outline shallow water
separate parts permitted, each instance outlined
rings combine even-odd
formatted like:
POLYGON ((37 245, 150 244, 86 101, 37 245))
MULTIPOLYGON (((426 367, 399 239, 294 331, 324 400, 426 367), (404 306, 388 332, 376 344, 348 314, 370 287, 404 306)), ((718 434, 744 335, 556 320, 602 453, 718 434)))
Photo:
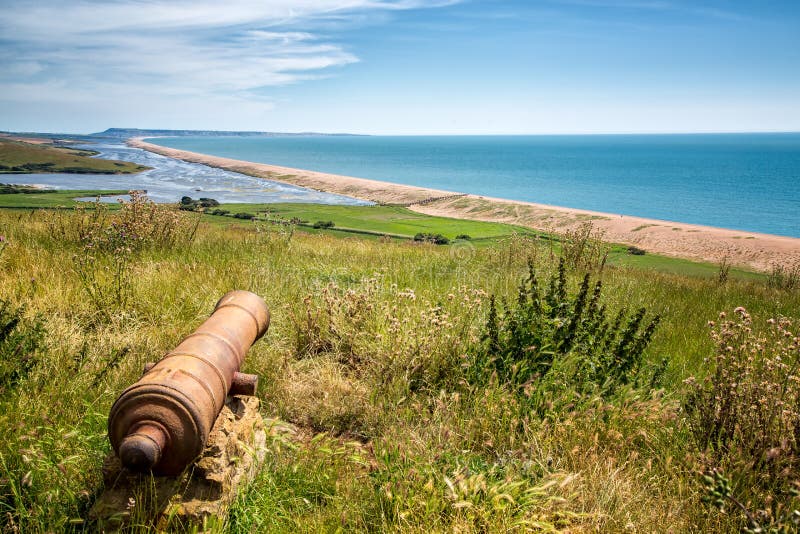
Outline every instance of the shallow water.
MULTIPOLYGON (((59 189, 85 189, 146 190, 149 197, 157 202, 177 202, 183 196, 212 198, 222 203, 256 203, 301 202, 348 205, 364 205, 370 203, 349 197, 321 192, 253 177, 203 165, 185 162, 123 145, 115 144, 91 144, 80 147, 101 152, 97 157, 134 162, 154 168, 143 173, 122 175, 68 174, 33 174, 15 175, 13 181, 17 183, 37 184, 59 189)), ((115 197, 111 197, 104 201, 115 202, 115 197)))

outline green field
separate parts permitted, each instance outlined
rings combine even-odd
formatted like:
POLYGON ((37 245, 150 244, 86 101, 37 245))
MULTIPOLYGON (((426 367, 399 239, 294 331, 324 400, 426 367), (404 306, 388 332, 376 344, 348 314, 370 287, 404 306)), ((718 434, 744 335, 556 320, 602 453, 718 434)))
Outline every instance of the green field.
MULTIPOLYGON (((401 207, 383 206, 342 206, 294 203, 273 204, 222 204, 218 208, 231 212, 228 216, 203 215, 203 219, 215 225, 247 224, 230 216, 237 213, 251 213, 261 219, 289 221, 293 219, 303 221, 299 229, 304 232, 373 239, 387 236, 398 239, 412 239, 418 232, 439 233, 452 240, 459 235, 470 235, 469 246, 481 248, 513 235, 539 237, 543 242, 550 243, 556 253, 559 249, 558 236, 553 236, 515 225, 474 221, 424 215, 401 207), (332 221, 335 226, 330 229, 315 229, 311 226, 318 221, 332 221)), ((608 263, 615 266, 655 270, 661 272, 714 278, 719 274, 719 265, 650 254, 639 256, 629 254, 626 245, 610 245, 608 263)), ((78 205, 91 206, 84 202, 76 202, 74 198, 125 194, 127 191, 85 190, 60 190, 56 192, 24 194, 0 194, 0 208, 31 209, 73 207, 78 205)), ((734 278, 763 280, 765 275, 744 269, 732 268, 730 274, 734 278)), ((106 207, 112 211, 119 207, 115 202, 106 207)), ((457 246, 467 246, 462 240, 457 246)))
POLYGON ((0 174, 49 173, 69 173, 124 174, 137 173, 148 169, 148 167, 128 162, 93 158, 94 152, 66 147, 57 147, 49 145, 40 145, 16 141, 0 137, 0 174))
MULTIPOLYGON (((465 220, 421 214, 402 207, 378 206, 341 206, 285 203, 281 204, 224 204, 219 207, 234 213, 254 213, 266 218, 299 219, 309 226, 318 221, 332 221, 336 225, 330 230, 316 230, 304 227, 304 231, 348 234, 347 230, 411 238, 419 232, 440 233, 452 240, 459 235, 469 235, 473 244, 479 247, 510 235, 539 236, 547 238, 547 234, 516 225, 465 220)), ((652 254, 640 256, 628 254, 628 246, 612 245, 609 251, 609 264, 634 268, 652 269, 669 273, 712 277, 718 275, 719 265, 675 258, 652 254)), ((763 279, 763 274, 735 268, 730 271, 732 276, 744 279, 763 279)), ((558 250, 557 235, 553 246, 558 250)), ((211 216, 217 221, 223 218, 211 216)))
MULTIPOLYGON (((13 194, 0 194, 0 208, 30 209, 53 208, 72 208, 79 205, 86 205, 86 202, 79 202, 74 200, 75 198, 120 195, 128 194, 128 190, 58 190, 39 193, 13 194)), ((110 204, 109 209, 116 209, 116 205, 110 204)))
POLYGON ((278 204, 222 204, 220 208, 229 210, 233 213, 246 212, 261 214, 265 218, 280 218, 284 220, 299 219, 304 223, 313 225, 316 221, 333 221, 337 229, 351 229, 398 236, 411 237, 420 232, 433 232, 442 234, 450 239, 454 239, 457 235, 465 234, 474 239, 489 239, 516 233, 533 234, 533 230, 506 224, 480 222, 424 215, 401 207, 385 206, 343 206, 335 205, 282 203, 278 204))

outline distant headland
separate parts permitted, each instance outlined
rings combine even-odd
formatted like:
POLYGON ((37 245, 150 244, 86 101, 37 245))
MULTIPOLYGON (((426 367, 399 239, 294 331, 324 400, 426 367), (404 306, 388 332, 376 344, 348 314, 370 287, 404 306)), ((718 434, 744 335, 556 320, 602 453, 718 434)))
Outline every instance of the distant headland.
POLYGON ((342 133, 302 132, 239 131, 215 130, 200 130, 182 129, 178 130, 166 129, 113 128, 109 128, 103 131, 87 134, 75 134, 40 132, 22 132, 0 131, 0 136, 8 136, 50 139, 74 139, 78 140, 105 139, 127 139, 137 137, 164 137, 197 136, 265 137, 304 136, 364 136, 360 134, 342 133))

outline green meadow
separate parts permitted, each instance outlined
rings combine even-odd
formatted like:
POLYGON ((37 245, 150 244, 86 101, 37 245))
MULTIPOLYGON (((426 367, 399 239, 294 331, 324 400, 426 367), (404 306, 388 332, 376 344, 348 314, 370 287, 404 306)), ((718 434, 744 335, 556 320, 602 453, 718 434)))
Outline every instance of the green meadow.
MULTIPOLYGON (((248 214, 262 220, 300 223, 296 226, 304 232, 370 239, 377 239, 387 237, 402 240, 411 239, 420 232, 443 235, 452 241, 461 235, 470 236, 468 244, 462 241, 459 246, 483 247, 513 235, 537 237, 555 251, 560 249, 558 236, 545 234, 524 227, 507 224, 472 221, 420 214, 403 207, 389 206, 346 206, 294 203, 270 204, 222 204, 215 208, 207 209, 202 221, 215 225, 242 224, 243 219, 235 219, 236 214, 248 214), (314 223, 329 221, 334 223, 333 228, 314 228, 314 223), (216 210, 225 210, 226 216, 210 215, 216 210)), ((612 265, 655 270, 668 273, 710 277, 719 276, 719 265, 663 256, 655 254, 631 255, 627 246, 610 244, 608 248, 608 263, 612 265)), ((30 209, 51 208, 73 208, 87 203, 74 201, 78 198, 120 195, 128 191, 90 190, 57 190, 48 192, 23 194, 0 194, 0 208, 30 209)), ((733 267, 730 271, 730 276, 742 279, 765 279, 763 274, 733 267)), ((110 202, 107 209, 116 210, 120 206, 110 202)))
MULTIPOLYGON (((74 200, 77 198, 89 197, 94 198, 101 196, 116 195, 125 195, 129 192, 125 190, 43 190, 40 193, 35 190, 30 190, 29 192, 23 193, 0 194, 0 208, 30 209, 51 208, 57 209, 66 208, 71 208, 88 204, 85 202, 81 202, 74 200)), ((117 207, 112 205, 112 210, 117 207)))
POLYGON ((352 206, 282 203, 284 204, 249 204, 221 205, 221 209, 228 209, 232 213, 249 212, 256 213, 267 219, 299 220, 306 224, 312 224, 318 221, 332 221, 337 229, 344 230, 348 229, 400 236, 411 237, 420 232, 431 232, 440 233, 452 239, 461 234, 467 235, 475 239, 491 239, 516 233, 533 234, 532 230, 506 224, 477 222, 420 214, 403 207, 383 206, 352 206))
MULTIPOLYGON (((261 212, 254 221, 189 212, 136 199, 130 204, 55 210, 24 203, 23 195, 0 195, 8 209, 0 209, 0 460, 0 529, 11 532, 94 531, 87 512, 103 488, 101 465, 110 448, 105 432, 108 409, 122 390, 140 376, 143 364, 163 356, 206 317, 219 297, 230 289, 247 289, 263 296, 271 308, 272 326, 249 353, 243 371, 259 374, 263 416, 284 421, 292 431, 272 434, 266 459, 254 483, 238 498, 230 516, 209 527, 218 532, 662 532, 682 532, 791 531, 795 524, 800 389, 797 317, 800 306, 799 288, 764 275, 718 276, 719 267, 645 255, 633 256, 621 247, 588 241, 578 250, 575 235, 541 236, 511 226, 429 217, 398 208, 291 205, 223 206, 219 209, 261 212), (462 239, 443 246, 413 241, 417 232, 470 235, 480 247, 462 239), (286 221, 333 221, 334 229, 312 229, 286 221), (594 253, 609 252, 606 262, 594 253)), ((143 512, 132 502, 130 531, 150 531, 143 512)), ((59 192, 55 204, 76 193, 59 192)))

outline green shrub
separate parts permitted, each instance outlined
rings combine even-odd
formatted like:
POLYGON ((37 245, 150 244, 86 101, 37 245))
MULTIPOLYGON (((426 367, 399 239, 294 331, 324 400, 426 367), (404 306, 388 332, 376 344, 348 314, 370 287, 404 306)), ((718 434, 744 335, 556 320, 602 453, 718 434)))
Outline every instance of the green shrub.
POLYGON ((180 201, 179 209, 186 211, 193 211, 199 208, 219 207, 219 202, 214 199, 202 197, 196 200, 195 200, 188 196, 183 196, 180 201))
POLYGON ((455 237, 455 240, 471 240, 471 236, 470 236, 466 234, 460 234, 455 237))
POLYGON ((219 206, 219 202, 217 200, 209 198, 204 198, 200 197, 197 203, 200 207, 214 207, 219 206))
POLYGON ((520 286, 516 302, 500 311, 492 297, 483 336, 483 344, 476 357, 473 378, 481 380, 493 374, 500 382, 520 387, 543 381, 556 368, 559 372, 559 388, 565 379, 576 393, 610 393, 619 385, 633 382, 640 378, 643 354, 652 337, 659 320, 656 315, 642 328, 647 310, 643 308, 630 315, 624 308, 611 318, 605 304, 601 302, 602 283, 598 279, 590 293, 590 275, 586 274, 577 294, 573 297, 568 294, 565 262, 562 258, 546 289, 540 289, 533 263, 529 264, 529 274, 520 286))
POLYGON ((441 234, 437 233, 436 234, 430 233, 424 233, 420 232, 422 233, 417 233, 414 237, 414 241, 419 242, 425 242, 432 243, 438 245, 444 245, 449 243, 449 239, 441 234))
POLYGON ((627 250, 629 254, 634 255, 641 256, 646 254, 645 250, 635 246, 628 246, 627 250))
POLYGON ((245 212, 234 213, 233 217, 239 219, 247 220, 251 220, 255 219, 255 215, 251 213, 245 212))
POLYGON ((316 221, 313 225, 313 228, 318 229, 324 229, 333 228, 335 225, 333 221, 324 221, 318 220, 320 221, 316 221))

